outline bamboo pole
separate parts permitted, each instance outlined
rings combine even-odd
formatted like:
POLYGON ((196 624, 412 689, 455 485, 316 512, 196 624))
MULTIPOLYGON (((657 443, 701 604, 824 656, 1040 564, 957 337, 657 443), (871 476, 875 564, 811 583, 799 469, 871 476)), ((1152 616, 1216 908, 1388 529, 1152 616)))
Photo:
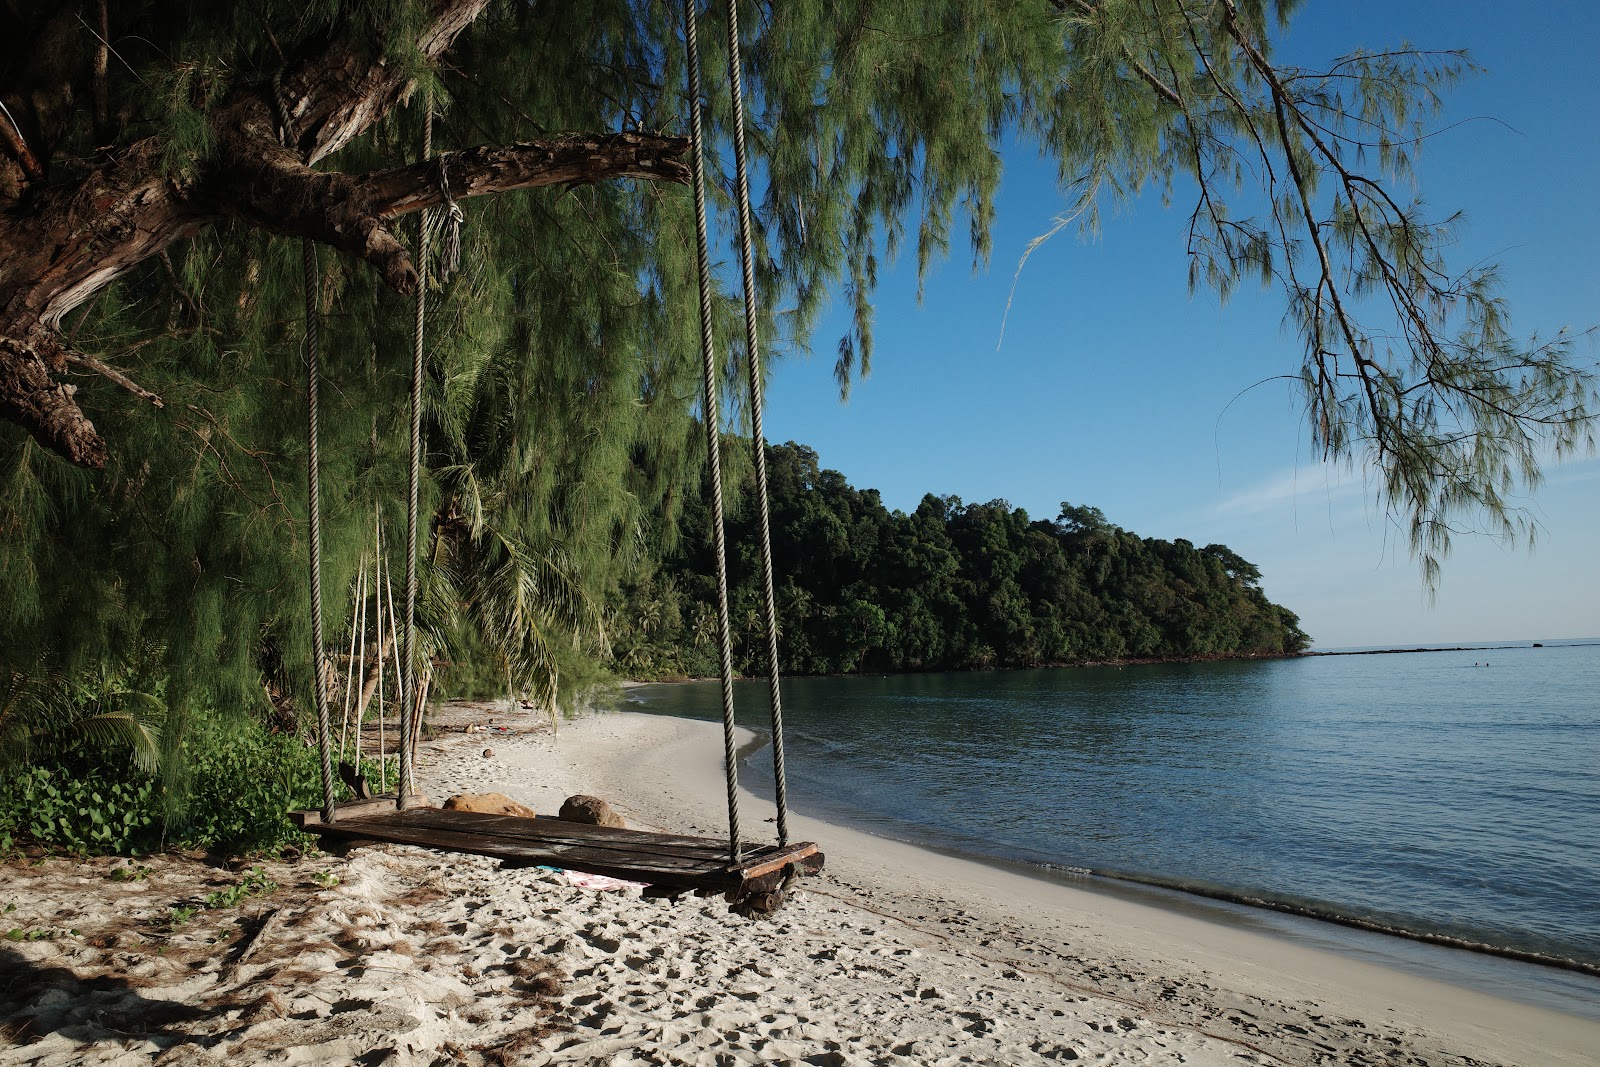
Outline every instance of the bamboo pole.
MULTIPOLYGON (((383 556, 380 549, 375 570, 376 623, 379 640, 379 657, 377 663, 377 715, 379 739, 380 793, 387 792, 386 773, 386 739, 384 715, 384 655, 383 602, 382 593, 384 582, 382 563, 383 556)), ((378 524, 379 535, 378 542, 381 550, 381 518, 378 524)))
POLYGON ((339 760, 343 763, 350 727, 351 712, 356 702, 356 679, 364 680, 364 676, 357 668, 357 649, 359 645, 364 653, 364 624, 365 558, 364 553, 359 564, 351 615, 351 639, 344 687, 341 697, 341 726, 339 750, 339 760))

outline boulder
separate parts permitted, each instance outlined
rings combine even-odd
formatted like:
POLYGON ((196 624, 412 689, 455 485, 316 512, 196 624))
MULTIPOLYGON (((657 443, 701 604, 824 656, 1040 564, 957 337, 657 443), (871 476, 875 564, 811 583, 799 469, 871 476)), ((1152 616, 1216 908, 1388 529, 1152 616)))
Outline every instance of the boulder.
POLYGON ((621 828, 625 828, 625 822, 603 799, 586 795, 575 795, 564 801, 557 817, 562 820, 592 825, 621 828))
POLYGON ((451 797, 444 804, 444 809, 531 818, 536 818, 536 812, 527 806, 501 793, 487 793, 483 794, 464 794, 451 797))

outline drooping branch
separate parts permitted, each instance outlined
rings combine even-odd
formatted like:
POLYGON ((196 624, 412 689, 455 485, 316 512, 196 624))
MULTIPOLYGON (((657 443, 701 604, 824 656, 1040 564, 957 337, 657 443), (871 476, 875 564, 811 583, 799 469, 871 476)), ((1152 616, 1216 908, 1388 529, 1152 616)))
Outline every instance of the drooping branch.
MULTIPOLYGON (((635 134, 569 134, 534 143, 453 153, 446 159, 362 176, 315 170, 313 164, 344 147, 405 100, 412 83, 407 69, 360 42, 337 36, 305 45, 267 82, 240 86, 211 112, 212 152, 184 173, 170 172, 163 138, 148 137, 116 150, 78 180, 43 188, 28 200, 28 211, 0 214, 0 417, 19 425, 77 465, 101 467, 107 446, 74 400, 75 387, 58 380, 72 361, 59 333, 62 318, 147 259, 218 221, 237 220, 254 227, 329 244, 376 267, 387 284, 402 293, 415 292, 418 274, 392 228, 392 219, 448 199, 464 198, 506 191, 620 178, 681 182, 686 179, 681 139, 635 134)), ((418 30, 417 53, 425 61, 436 61, 482 12, 489 0, 436 0, 431 19, 418 30)), ((41 177, 47 164, 30 155, 19 126, 0 115, 7 152, 26 180, 41 177)))
MULTIPOLYGON (((1180 94, 1134 55, 1130 48, 1124 47, 1122 53, 1132 71, 1163 100, 1172 107, 1184 108, 1184 101, 1180 94)), ((1075 12, 1084 19, 1093 20, 1101 14, 1097 7, 1088 0, 1049 0, 1051 6, 1063 13, 1075 12)))
POLYGON ((65 356, 68 363, 75 366, 80 366, 108 379, 138 398, 147 402, 158 408, 166 406, 161 396, 138 384, 123 372, 99 359, 82 353, 70 352, 65 356))
POLYGON ((286 151, 268 153, 270 160, 213 193, 223 212, 275 233, 308 238, 330 245, 375 266, 388 285, 403 294, 414 294, 418 279, 408 251, 393 232, 390 220, 446 202, 498 193, 623 178, 684 183, 689 175, 682 158, 688 143, 682 138, 625 132, 613 134, 563 134, 539 141, 503 147, 484 146, 358 177, 335 172, 320 172, 301 164, 286 151))
POLYGON ((1069 46, 1085 57, 1086 80, 1115 87, 1090 128, 1107 133, 1090 144, 1076 218, 1104 191, 1122 195, 1153 179, 1171 191, 1178 173, 1195 181, 1198 201, 1189 217, 1190 284, 1211 286, 1223 299, 1245 278, 1280 283, 1304 350, 1300 376, 1312 441, 1329 460, 1367 464, 1378 476, 1380 502, 1408 529, 1412 548, 1430 585, 1464 515, 1508 540, 1530 528, 1507 490, 1538 485, 1542 457, 1591 447, 1598 394, 1594 369, 1570 358, 1572 336, 1564 331, 1549 341, 1513 337, 1492 268, 1477 264, 1457 274, 1445 266, 1454 217, 1430 221, 1417 198, 1403 204, 1390 189, 1410 176, 1413 158, 1430 135, 1423 120, 1441 113, 1440 87, 1475 68, 1464 52, 1410 49, 1350 53, 1322 71, 1303 70, 1272 59, 1267 8, 1241 0, 1043 0, 1063 15, 1069 46), (1161 137, 1144 143, 1122 135, 1151 122, 1161 137), (1241 211, 1226 199, 1237 192, 1254 210, 1241 211))

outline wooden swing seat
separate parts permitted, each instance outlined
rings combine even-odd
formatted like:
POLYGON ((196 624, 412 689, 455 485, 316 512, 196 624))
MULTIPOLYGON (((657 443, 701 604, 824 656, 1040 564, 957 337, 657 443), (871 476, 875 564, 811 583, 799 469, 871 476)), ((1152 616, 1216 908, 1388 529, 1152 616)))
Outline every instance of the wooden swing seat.
POLYGON ((319 811, 295 811, 289 816, 298 827, 323 839, 350 845, 360 841, 388 842, 498 858, 505 867, 549 866, 644 883, 646 895, 674 897, 690 890, 704 895, 725 894, 736 906, 749 901, 760 912, 762 899, 777 894, 771 905, 781 904, 781 888, 792 864, 807 874, 821 869, 825 858, 813 842, 782 845, 745 843, 739 863, 733 863, 725 840, 589 825, 548 818, 531 818, 424 807, 399 809, 393 796, 340 804, 333 823, 324 822, 319 811))

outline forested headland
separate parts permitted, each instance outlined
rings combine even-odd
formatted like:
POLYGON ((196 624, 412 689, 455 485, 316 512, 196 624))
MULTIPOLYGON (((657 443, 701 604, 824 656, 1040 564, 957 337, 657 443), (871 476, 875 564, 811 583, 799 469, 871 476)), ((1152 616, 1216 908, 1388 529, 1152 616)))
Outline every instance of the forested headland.
MULTIPOLYGON (((1032 667, 1104 660, 1258 656, 1298 653, 1310 643, 1293 612, 1270 602, 1260 588, 1260 570, 1224 546, 1145 538, 1111 524, 1096 507, 1064 503, 1056 517, 1038 520, 1000 499, 981 504, 928 494, 911 514, 887 509, 876 490, 854 488, 839 472, 820 468, 815 450, 792 442, 767 448, 776 590, 781 631, 780 660, 784 673, 815 674, 1032 667)), ((716 666, 715 572, 703 503, 688 502, 674 546, 623 588, 612 647, 615 670, 637 677, 714 674, 716 666)), ((736 670, 749 674, 766 670, 755 509, 746 505, 729 514, 730 602, 736 670)))

